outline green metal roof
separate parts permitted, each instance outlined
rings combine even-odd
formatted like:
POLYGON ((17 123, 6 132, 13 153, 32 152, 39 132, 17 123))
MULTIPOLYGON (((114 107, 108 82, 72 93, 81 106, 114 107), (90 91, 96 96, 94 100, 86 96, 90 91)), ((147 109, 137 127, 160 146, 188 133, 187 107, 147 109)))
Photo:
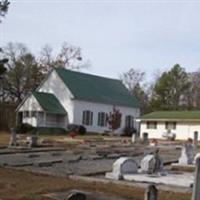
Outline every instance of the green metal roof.
POLYGON ((44 111, 48 113, 61 114, 66 114, 66 111, 65 110, 58 100, 53 94, 41 92, 32 92, 33 95, 36 99, 44 111))
POLYGON ((139 119, 144 120, 166 120, 164 119, 169 120, 200 120, 200 111, 156 111, 158 112, 154 112, 147 114, 146 114, 140 117, 139 119))
POLYGON ((107 78, 102 77, 83 73, 77 72, 72 71, 61 68, 56 68, 55 70, 65 84, 70 90, 74 96, 75 99, 89 101, 102 103, 115 105, 119 105, 129 107, 139 107, 139 103, 135 97, 131 95, 127 89, 120 80, 107 78))

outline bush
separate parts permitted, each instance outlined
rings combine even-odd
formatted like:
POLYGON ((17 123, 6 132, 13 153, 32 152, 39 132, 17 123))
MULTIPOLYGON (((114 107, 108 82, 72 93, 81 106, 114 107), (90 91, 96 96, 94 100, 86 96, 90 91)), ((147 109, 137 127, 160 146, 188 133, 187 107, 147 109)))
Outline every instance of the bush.
POLYGON ((64 135, 68 132, 63 128, 57 127, 38 127, 34 128, 31 132, 32 134, 41 135, 64 135))
POLYGON ((124 136, 131 137, 132 135, 137 133, 137 129, 135 128, 124 128, 124 130, 122 136, 124 136))
POLYGON ((16 133, 24 134, 30 132, 34 130, 34 128, 31 124, 25 123, 21 123, 23 124, 19 124, 15 127, 16 133))
POLYGON ((75 132, 77 134, 84 135, 86 132, 86 128, 84 126, 80 125, 73 124, 69 124, 68 127, 67 126, 69 132, 75 132))
POLYGON ((80 135, 84 135, 86 132, 86 128, 83 126, 79 126, 79 128, 78 132, 80 135))

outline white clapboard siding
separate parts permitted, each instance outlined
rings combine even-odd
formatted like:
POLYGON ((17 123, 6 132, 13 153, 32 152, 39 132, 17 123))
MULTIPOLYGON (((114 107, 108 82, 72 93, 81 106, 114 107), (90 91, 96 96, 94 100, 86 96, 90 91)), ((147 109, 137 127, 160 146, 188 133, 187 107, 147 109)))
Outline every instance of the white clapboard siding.
POLYGON ((68 114, 68 119, 69 123, 73 123, 73 119, 74 115, 73 113, 74 105, 72 100, 73 96, 69 90, 60 78, 55 71, 53 71, 46 80, 40 87, 38 90, 40 92, 45 92, 54 94, 60 102, 63 107, 64 107, 68 114))
POLYGON ((46 127, 65 127, 65 116, 61 116, 54 114, 46 114, 46 127))
MULTIPOLYGON (((170 130, 174 133, 176 133, 176 139, 181 140, 187 140, 188 138, 192 138, 193 140, 194 132, 195 131, 196 131, 200 132, 200 122, 190 122, 184 121, 186 122, 176 122, 176 129, 174 130, 170 130)), ((140 132, 141 136, 144 132, 147 132, 149 136, 149 138, 165 139, 162 136, 163 133, 167 131, 165 127, 165 122, 157 122, 157 128, 155 129, 147 129, 147 123, 145 122, 141 122, 140 127, 140 132)), ((199 135, 199 140, 200 138, 200 133, 199 135)))
MULTIPOLYGON (((106 131, 109 131, 109 129, 108 125, 105 127, 98 126, 98 114, 99 112, 103 112, 108 113, 112 111, 113 107, 113 105, 104 104, 100 103, 95 103, 83 101, 74 100, 74 123, 77 124, 82 124, 83 111, 86 110, 92 111, 93 113, 93 122, 92 126, 87 126, 83 125, 87 128, 87 131, 92 132, 102 133, 106 131)), ((132 108, 120 106, 116 106, 117 110, 118 108, 122 114, 121 123, 121 127, 115 131, 117 132, 115 133, 122 133, 124 128, 125 128, 125 118, 127 115, 131 115, 132 116, 136 119, 140 114, 140 110, 137 108, 132 108)), ((137 129, 139 126, 139 125, 136 121, 135 124, 137 129)))

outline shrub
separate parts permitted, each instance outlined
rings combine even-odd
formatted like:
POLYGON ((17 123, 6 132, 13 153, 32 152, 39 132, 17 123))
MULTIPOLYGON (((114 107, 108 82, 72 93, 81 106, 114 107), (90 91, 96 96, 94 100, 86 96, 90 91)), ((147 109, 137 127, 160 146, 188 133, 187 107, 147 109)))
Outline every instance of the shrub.
POLYGON ((16 133, 24 134, 30 132, 34 130, 34 128, 31 124, 25 123, 21 123, 23 124, 19 124, 15 127, 16 133))
POLYGON ((126 136, 130 137, 133 135, 131 134, 136 134, 137 132, 136 128, 127 128, 129 127, 125 128, 124 129, 122 136, 126 136))
POLYGON ((68 127, 67 126, 69 132, 75 132, 77 134, 84 135, 86 132, 86 128, 84 126, 80 125, 73 124, 69 124, 68 127))
POLYGON ((79 128, 78 132, 80 135, 84 135, 86 132, 86 128, 83 126, 79 126, 79 128))
POLYGON ((107 119, 106 120, 109 125, 109 127, 112 131, 113 134, 114 132, 114 131, 120 127, 121 123, 121 119, 122 115, 119 109, 118 109, 114 106, 112 110, 112 112, 111 112, 107 115, 107 119))

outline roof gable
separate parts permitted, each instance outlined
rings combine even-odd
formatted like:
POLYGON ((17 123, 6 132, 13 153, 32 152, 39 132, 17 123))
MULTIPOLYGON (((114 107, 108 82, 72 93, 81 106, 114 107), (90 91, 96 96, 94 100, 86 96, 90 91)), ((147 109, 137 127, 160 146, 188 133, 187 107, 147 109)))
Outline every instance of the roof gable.
POLYGON ((36 99, 44 111, 48 113, 61 114, 66 114, 66 111, 65 110, 58 100, 53 94, 41 92, 32 92, 33 95, 36 99))
POLYGON ((114 105, 118 105, 130 107, 139 107, 139 104, 136 98, 129 93, 129 92, 120 80, 107 78, 102 77, 83 73, 77 72, 72 71, 61 68, 55 68, 56 71, 65 84, 70 90, 74 96, 75 99, 96 102, 110 104, 114 105))

